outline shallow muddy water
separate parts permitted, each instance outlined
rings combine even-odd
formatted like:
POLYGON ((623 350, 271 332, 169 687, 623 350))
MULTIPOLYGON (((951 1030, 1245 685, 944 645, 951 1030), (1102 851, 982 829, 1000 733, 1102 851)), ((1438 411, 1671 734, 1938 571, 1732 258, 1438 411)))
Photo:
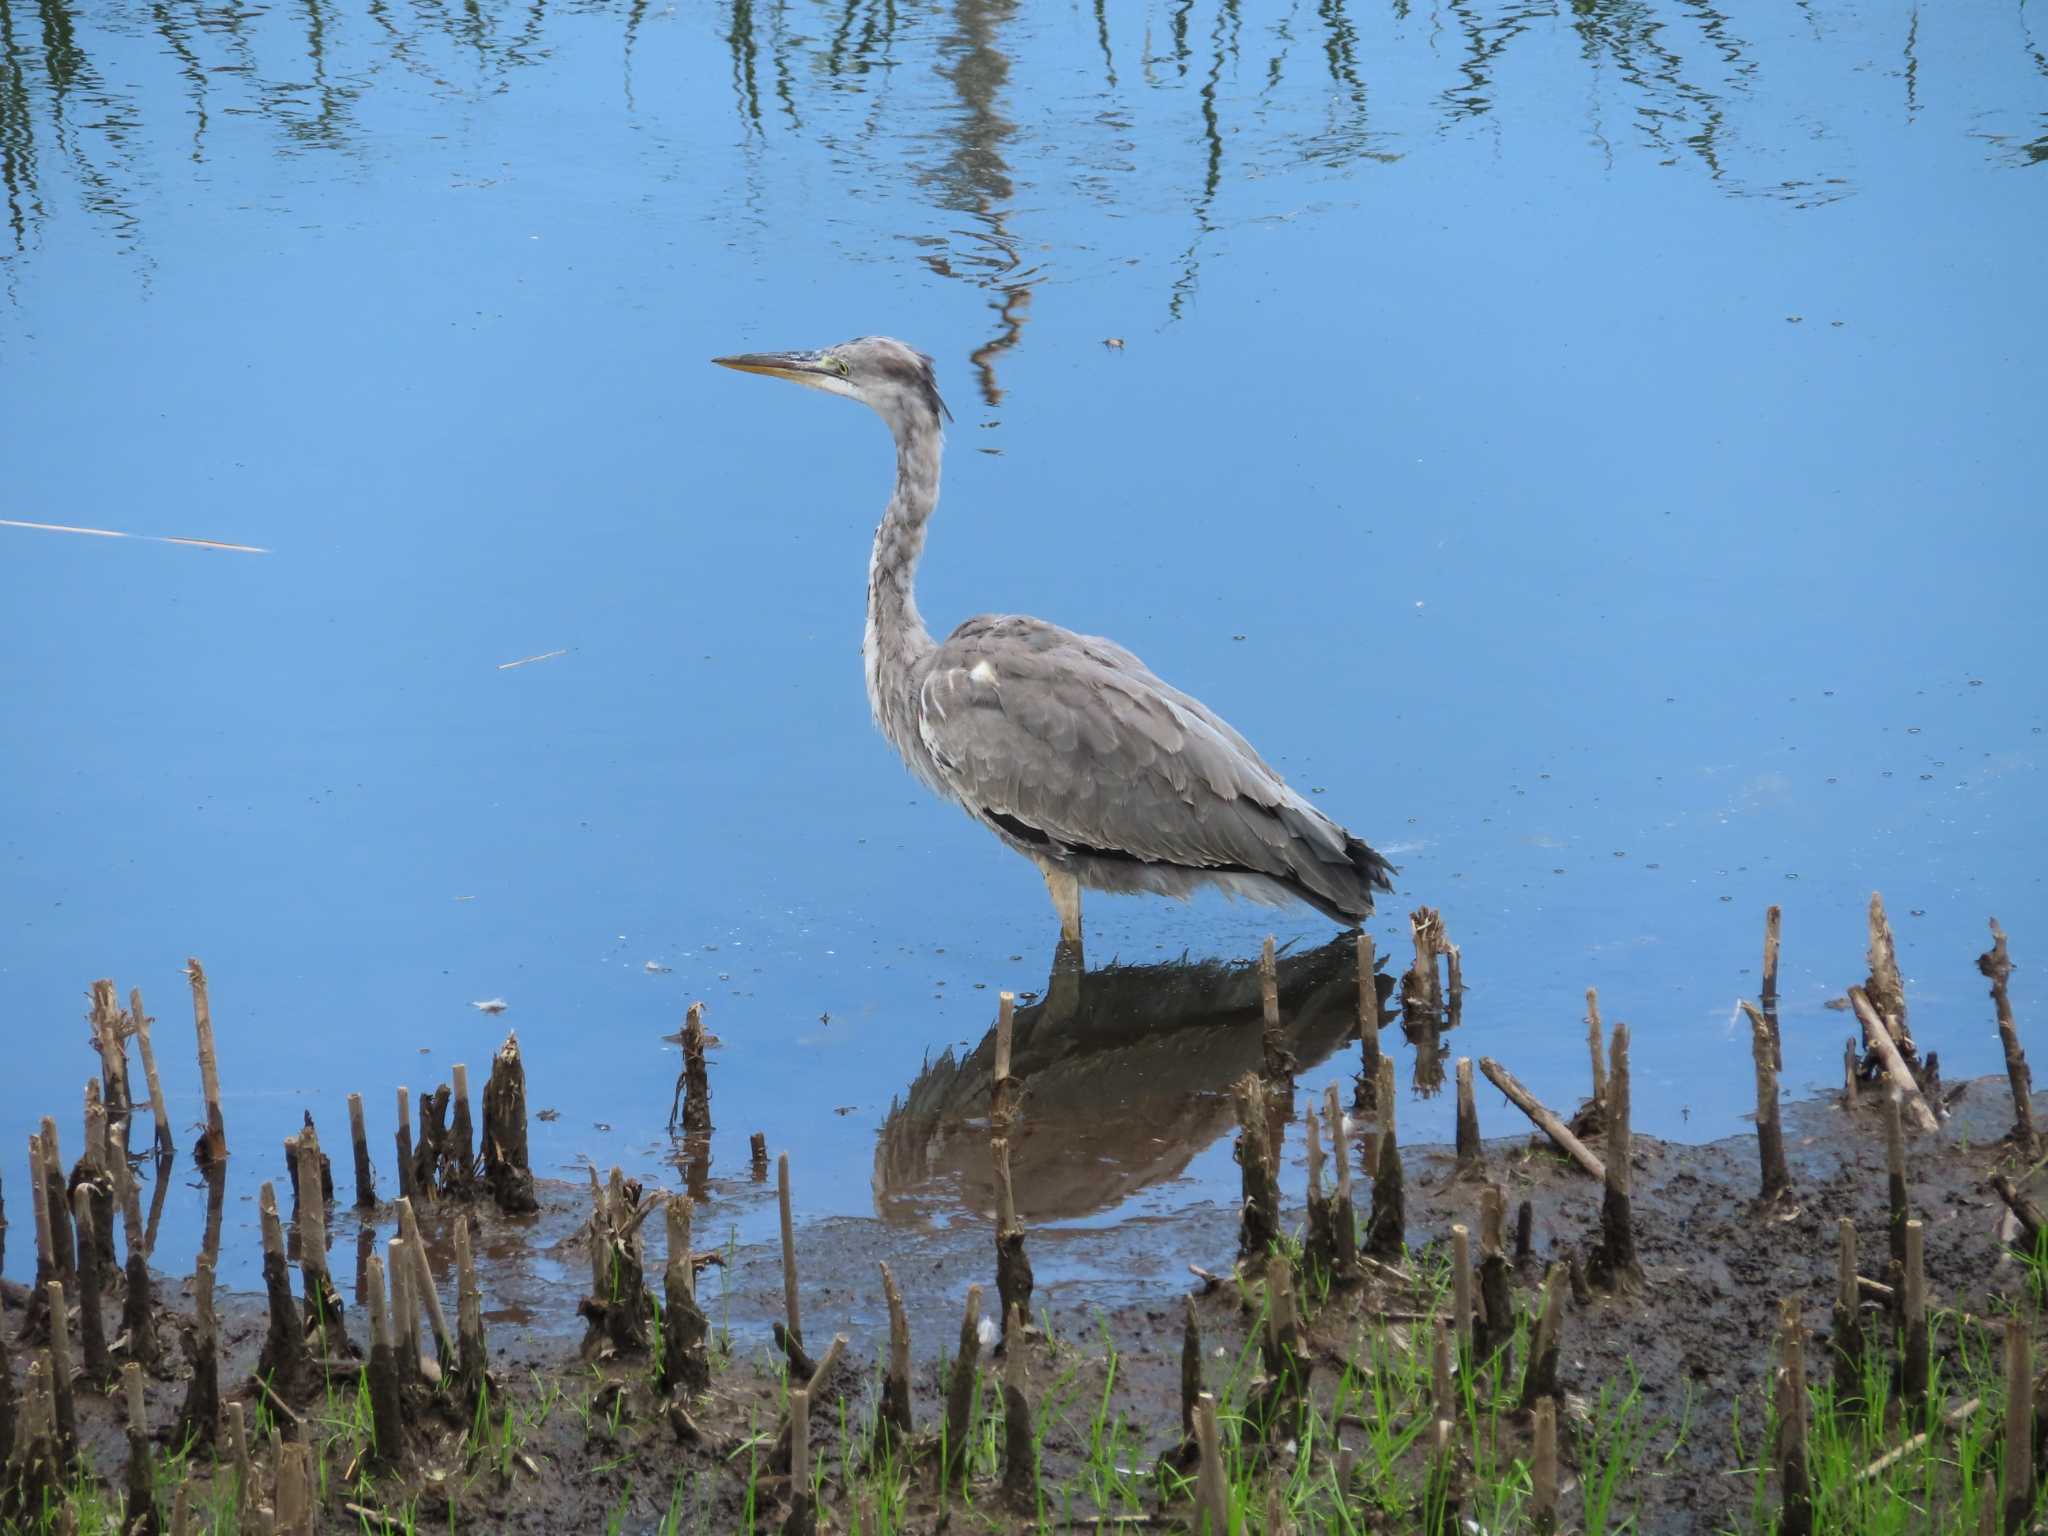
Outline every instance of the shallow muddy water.
MULTIPOLYGON (((793 1153, 803 1213, 940 1226, 981 1203, 984 1173, 917 1112, 964 1092, 1000 988, 1046 992, 1055 926, 1034 872, 914 785, 869 725, 858 660, 863 565, 891 460, 865 414, 708 368, 711 354, 895 332, 931 351, 957 420, 920 596, 934 627, 1006 608, 1113 635, 1231 719, 1297 784, 1404 870, 1371 931, 1397 954, 1416 903, 1442 908, 1471 987, 1449 1054, 1497 1055, 1552 1103, 1582 1091, 1582 989, 1635 1028, 1637 1129, 1704 1141, 1736 1130, 1751 1087, 1732 999, 1755 988, 1764 906, 1784 904, 1787 1086, 1832 1082, 1871 889, 1890 900, 1921 1038, 1958 1078, 1998 1062, 1975 956, 1995 911, 2022 966, 2044 951, 2042 507, 2048 29, 2025 7, 1620 5, 758 5, 0 4, 0 981, 8 1146, 43 1112, 75 1125, 90 980, 143 988, 181 1128, 199 1117, 182 959, 211 971, 240 1214, 306 1108, 337 1148, 352 1088, 388 1147, 393 1085, 431 1086, 517 1029, 530 1071, 537 1167, 659 1166, 682 1010, 700 997, 716 1034, 714 1176, 743 1176, 749 1131, 793 1153), (13 522, 218 541, 243 550, 11 526, 13 522)), ((1033 1091, 1048 1134, 1021 1192, 1037 1220, 1101 1225, 1229 1197, 1221 1100, 1241 1008, 1221 969, 1086 978, 1033 1091)), ((1094 898, 1089 966, 1249 960, 1269 929, 1313 956, 1330 925, 1224 903, 1094 898)), ((195 1248, 203 1199, 170 1201, 161 1244, 195 1248)), ((1447 1099, 1414 1098, 1403 1135, 1448 1140, 1447 1099)), ((735 1196, 709 1219, 764 1237, 772 1205, 735 1196)), ((1350 1069, 1305 1050, 1312 1089, 1350 1069)))

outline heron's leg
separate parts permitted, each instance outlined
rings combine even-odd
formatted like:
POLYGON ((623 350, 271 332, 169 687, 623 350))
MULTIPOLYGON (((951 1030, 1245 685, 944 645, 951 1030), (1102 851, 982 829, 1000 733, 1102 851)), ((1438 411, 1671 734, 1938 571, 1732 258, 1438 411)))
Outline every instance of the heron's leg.
POLYGON ((1081 922, 1081 894, 1079 882, 1075 875, 1050 864, 1041 864, 1042 875, 1060 920, 1062 940, 1079 946, 1082 937, 1081 922))

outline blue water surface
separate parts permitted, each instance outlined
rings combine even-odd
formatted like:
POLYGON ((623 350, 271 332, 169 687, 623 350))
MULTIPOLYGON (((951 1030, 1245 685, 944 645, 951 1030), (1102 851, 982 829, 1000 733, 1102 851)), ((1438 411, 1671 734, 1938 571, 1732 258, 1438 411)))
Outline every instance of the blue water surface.
MULTIPOLYGON (((1449 1053, 1498 1056, 1553 1103, 1584 1092, 1583 989, 1635 1029, 1637 1128, 1699 1139, 1739 1130, 1753 1090, 1735 998, 1756 991, 1765 906, 1784 906, 1784 1054, 1790 1089, 1834 1082, 1873 889, 1889 900, 1922 1038, 1958 1077, 1998 1062, 1977 955, 1995 913, 2013 935, 2022 1025, 2040 1017, 2033 968, 2048 950, 2041 778, 2048 189, 2048 24, 2033 5, 1578 3, 603 3, 0 0, 0 518, 150 538, 0 526, 0 1109, 10 1186, 36 1116, 76 1127, 90 981, 143 988, 182 1138, 200 1114, 182 962, 200 955, 213 978, 239 1221, 306 1109, 336 1144, 352 1089, 387 1147, 395 1085, 427 1088, 516 1029, 529 1063, 540 1171, 570 1176, 585 1159, 659 1173, 675 1057, 661 1039, 698 998, 716 1035, 714 1171, 742 1170, 750 1131, 792 1154, 807 1215, 877 1210, 876 1128, 928 1058, 984 1035, 998 988, 1044 989, 1056 926, 1033 869, 912 782, 869 724, 858 655, 867 544, 893 464, 881 426, 856 407, 708 367, 712 354, 890 332, 931 351, 956 421, 920 599, 936 629, 980 611, 1024 611, 1115 638, 1232 719, 1305 793, 1403 867, 1370 932, 1401 955, 1413 906, 1441 908, 1471 988, 1449 1053)), ((1318 945, 1332 930, 1311 913, 1095 897, 1089 962, 1252 956, 1263 934, 1318 945)), ((1087 1219, 1228 1197, 1236 1173, 1219 1142, 1185 1148, 1087 1219)), ((1404 1137, 1447 1137, 1447 1102, 1407 1105, 1404 1137)), ((173 1199, 164 1242, 189 1252, 204 1201, 173 1199)))

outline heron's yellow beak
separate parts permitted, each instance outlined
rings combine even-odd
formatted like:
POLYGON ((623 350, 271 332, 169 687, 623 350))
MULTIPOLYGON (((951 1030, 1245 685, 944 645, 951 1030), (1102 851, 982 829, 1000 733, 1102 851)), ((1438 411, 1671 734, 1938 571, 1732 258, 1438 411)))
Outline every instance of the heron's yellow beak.
POLYGON ((715 364, 740 371, 787 379, 801 383, 814 384, 821 380, 841 377, 841 370, 833 365, 826 354, 814 350, 731 355, 712 359, 715 364))

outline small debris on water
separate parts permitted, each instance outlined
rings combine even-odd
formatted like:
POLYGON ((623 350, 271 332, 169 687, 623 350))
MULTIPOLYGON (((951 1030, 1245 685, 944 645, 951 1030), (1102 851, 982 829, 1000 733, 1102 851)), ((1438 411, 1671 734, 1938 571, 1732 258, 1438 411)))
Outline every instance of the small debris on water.
POLYGON ((503 998, 492 998, 490 999, 473 1001, 471 1007, 490 1015, 495 1015, 506 1011, 508 1004, 503 998))
POLYGON ((644 963, 643 969, 649 974, 667 974, 672 972, 673 967, 650 959, 644 963))
POLYGON ((610 1133, 613 1128, 610 1123, 602 1122, 593 1122, 594 1128, 601 1133, 610 1133))
POLYGON ((824 1026, 830 1026, 831 1018, 828 1010, 819 1014, 819 1022, 824 1026))
POLYGON ((835 1114, 842 1117, 853 1113, 858 1106, 853 1105, 835 1107, 835 1114))
POLYGON ((507 670, 525 666, 533 663, 556 658, 568 654, 567 648, 563 648, 527 656, 497 665, 497 670, 507 670))
POLYGON ((537 1111, 537 1118, 544 1122, 553 1122, 559 1120, 561 1114, 557 1109, 545 1108, 537 1111))
POLYGON ((1104 339, 1102 344, 1107 350, 1124 350, 1126 341, 1120 337, 1110 337, 1104 339))

